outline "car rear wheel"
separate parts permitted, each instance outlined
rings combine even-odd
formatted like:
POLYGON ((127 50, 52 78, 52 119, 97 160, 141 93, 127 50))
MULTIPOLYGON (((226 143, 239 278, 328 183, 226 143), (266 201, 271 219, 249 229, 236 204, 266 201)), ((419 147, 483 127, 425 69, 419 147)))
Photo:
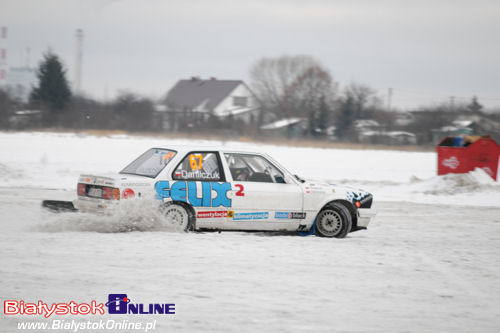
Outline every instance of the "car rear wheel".
POLYGON ((322 210, 321 210, 316 219, 316 235, 323 237, 329 237, 344 238, 350 230, 352 225, 352 218, 348 209, 343 205, 335 202, 328 205, 322 210))
POLYGON ((192 221, 192 215, 188 209, 182 205, 174 203, 171 203, 166 205, 162 208, 162 212, 168 225, 180 230, 185 231, 190 230, 192 221))

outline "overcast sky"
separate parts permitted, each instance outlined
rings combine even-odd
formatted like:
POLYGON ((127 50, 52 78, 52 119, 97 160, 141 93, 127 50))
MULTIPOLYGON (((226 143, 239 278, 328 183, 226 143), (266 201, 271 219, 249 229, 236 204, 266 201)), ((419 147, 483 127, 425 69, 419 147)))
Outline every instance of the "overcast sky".
POLYGON ((194 76, 249 80, 249 68, 258 58, 302 54, 314 56, 330 70, 341 87, 353 82, 364 83, 378 90, 382 98, 386 99, 388 87, 394 88, 392 105, 404 108, 450 100, 450 96, 456 96, 456 101, 468 101, 475 93, 482 104, 491 107, 500 105, 500 0, 421 0, 417 1, 373 0, 360 1, 350 0, 281 0, 226 1, 192 0, 171 1, 167 0, 0 0, 0 24, 9 28, 8 53, 10 66, 17 66, 26 62, 25 49, 31 48, 31 65, 38 64, 43 52, 49 47, 62 58, 68 70, 69 80, 74 79, 75 47, 75 28, 84 29, 83 86, 85 92, 96 98, 112 98, 119 89, 129 89, 153 97, 160 97, 179 79, 194 76))

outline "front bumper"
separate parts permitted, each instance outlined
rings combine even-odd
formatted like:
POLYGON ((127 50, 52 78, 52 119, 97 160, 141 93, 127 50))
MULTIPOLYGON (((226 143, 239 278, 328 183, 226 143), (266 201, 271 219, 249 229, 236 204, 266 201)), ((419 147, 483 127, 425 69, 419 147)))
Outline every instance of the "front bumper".
POLYGON ((358 218, 357 219, 357 226, 362 228, 366 228, 370 222, 376 215, 376 211, 370 208, 358 208, 357 211, 358 218))

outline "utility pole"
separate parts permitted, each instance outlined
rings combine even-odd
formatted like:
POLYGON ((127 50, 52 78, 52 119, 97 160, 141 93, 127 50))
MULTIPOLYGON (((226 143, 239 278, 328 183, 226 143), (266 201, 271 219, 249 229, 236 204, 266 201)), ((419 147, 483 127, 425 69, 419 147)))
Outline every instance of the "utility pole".
POLYGON ((0 87, 4 87, 6 85, 7 73, 7 31, 8 33, 7 27, 3 26, 0 29, 0 87))
POLYGON ((75 93, 78 94, 82 92, 82 69, 83 47, 83 30, 81 29, 77 29, 75 34, 76 40, 76 50, 75 69, 74 84, 73 88, 75 93))

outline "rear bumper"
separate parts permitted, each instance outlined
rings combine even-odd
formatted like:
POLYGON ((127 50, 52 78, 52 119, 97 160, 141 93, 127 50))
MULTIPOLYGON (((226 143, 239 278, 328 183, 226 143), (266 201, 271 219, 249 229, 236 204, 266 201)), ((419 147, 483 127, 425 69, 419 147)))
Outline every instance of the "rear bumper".
POLYGON ((357 211, 358 218, 357 219, 357 226, 359 227, 366 228, 372 219, 376 216, 376 212, 372 209, 366 208, 359 208, 357 211))
POLYGON ((74 207, 80 211, 85 212, 102 212, 117 203, 112 200, 107 200, 78 196, 73 202, 74 207))

